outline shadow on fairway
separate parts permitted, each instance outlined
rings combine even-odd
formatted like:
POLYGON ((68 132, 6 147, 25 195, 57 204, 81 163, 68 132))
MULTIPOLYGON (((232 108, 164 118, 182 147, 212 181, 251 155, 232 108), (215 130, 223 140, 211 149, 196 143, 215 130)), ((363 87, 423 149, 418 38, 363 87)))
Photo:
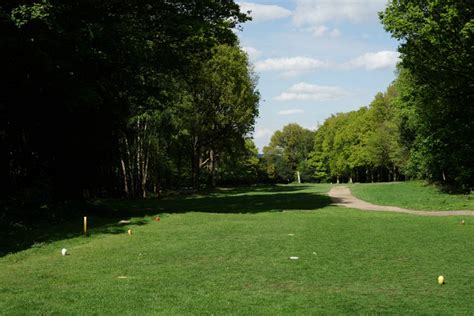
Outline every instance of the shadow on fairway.
POLYGON ((27 224, 22 228, 6 227, 0 230, 0 257, 10 253, 56 241, 79 236, 83 234, 82 227, 83 216, 88 216, 89 228, 89 233, 93 235, 104 234, 125 234, 129 227, 135 225, 145 225, 149 219, 138 219, 143 217, 166 213, 170 214, 175 213, 197 212, 231 214, 309 210, 315 210, 331 204, 331 199, 326 195, 305 191, 310 187, 301 185, 299 186, 275 186, 243 188, 219 189, 201 194, 197 194, 185 196, 182 195, 160 199, 128 200, 115 200, 97 205, 93 205, 85 212, 72 216, 70 220, 59 223, 42 222, 39 218, 27 224), (119 225, 117 221, 137 217, 128 225, 119 225))
POLYGON ((242 187, 220 188, 216 188, 208 193, 215 195, 224 193, 229 194, 246 194, 250 192, 262 192, 267 193, 274 192, 279 193, 289 192, 293 192, 305 190, 312 187, 305 185, 280 185, 268 186, 259 185, 261 186, 242 187))
POLYGON ((327 196, 315 193, 300 192, 284 193, 280 192, 276 194, 266 194, 254 193, 251 195, 223 196, 218 194, 209 196, 168 199, 159 200, 155 199, 131 201, 124 201, 119 204, 115 204, 115 210, 123 215, 132 216, 140 216, 151 215, 161 213, 179 213, 194 212, 217 213, 250 213, 271 212, 301 210, 313 210, 321 208, 331 204, 331 199, 327 196))

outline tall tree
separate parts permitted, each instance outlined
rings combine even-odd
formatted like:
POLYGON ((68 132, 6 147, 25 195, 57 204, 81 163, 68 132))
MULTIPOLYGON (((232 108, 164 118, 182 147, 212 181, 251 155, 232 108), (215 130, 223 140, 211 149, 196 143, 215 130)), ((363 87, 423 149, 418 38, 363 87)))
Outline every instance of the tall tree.
POLYGON ((233 147, 233 152, 227 152, 221 155, 220 166, 218 172, 219 179, 222 183, 235 185, 238 184, 244 184, 249 185, 257 183, 259 181, 265 180, 262 176, 261 164, 258 155, 258 150, 254 142, 249 138, 246 137, 244 147, 238 146, 233 147))
POLYGON ((399 0, 390 1, 385 11, 379 14, 386 30, 401 43, 399 47, 403 68, 410 72, 410 81, 414 86, 411 92, 413 97, 417 99, 413 104, 418 121, 417 128, 417 139, 415 149, 424 162, 420 165, 424 174, 430 179, 469 190, 474 187, 474 140, 472 136, 474 129, 474 109, 472 105, 474 100, 474 50, 472 44, 474 40, 474 7, 471 1, 458 1, 452 0, 442 1, 434 0, 420 1, 399 0))
POLYGON ((197 187, 201 168, 207 166, 210 184, 215 186, 215 174, 218 161, 221 154, 232 149, 232 145, 237 141, 243 145, 245 136, 252 131, 258 112, 259 93, 256 88, 257 78, 252 71, 246 54, 238 46, 220 45, 214 48, 212 58, 204 63, 200 71, 196 73, 195 80, 191 82, 191 93, 192 101, 189 109, 187 127, 191 136, 193 181, 195 187, 197 187))
POLYGON ((396 104, 399 100, 397 88, 392 85, 383 93, 378 93, 368 107, 363 107, 359 110, 346 113, 339 113, 330 117, 316 132, 314 143, 314 149, 311 154, 310 163, 314 171, 315 178, 320 181, 355 181, 359 182, 376 181, 389 181, 401 179, 408 155, 401 141, 400 127, 402 120, 401 111, 396 104))
POLYGON ((237 38, 232 29, 248 18, 234 1, 138 1, 82 0, 71 2, 52 0, 30 1, 14 0, 0 3, 0 21, 2 57, 0 113, 6 126, 0 128, 2 147, 0 152, 1 172, 9 174, 1 179, 2 188, 13 191, 32 186, 39 180, 49 184, 57 198, 79 197, 98 192, 116 192, 127 187, 130 192, 133 186, 142 190, 150 178, 151 157, 164 157, 162 142, 169 129, 165 117, 178 117, 173 110, 183 99, 179 89, 190 75, 197 71, 196 67, 210 58, 214 46, 224 43, 235 46, 237 38), (118 187, 116 180, 121 178, 125 182, 118 187))
POLYGON ((310 130, 306 129, 295 123, 291 123, 283 127, 282 131, 276 131, 271 138, 270 144, 264 148, 264 154, 269 170, 273 170, 282 179, 289 181, 295 180, 296 172, 302 172, 306 165, 310 153, 313 148, 313 144, 314 132, 310 130))

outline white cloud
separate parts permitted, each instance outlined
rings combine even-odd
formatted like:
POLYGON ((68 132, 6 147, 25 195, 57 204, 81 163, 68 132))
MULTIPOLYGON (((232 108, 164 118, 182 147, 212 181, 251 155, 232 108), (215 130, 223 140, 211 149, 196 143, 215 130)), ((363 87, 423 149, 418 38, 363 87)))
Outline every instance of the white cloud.
POLYGON ((336 28, 331 30, 326 26, 324 25, 316 25, 318 26, 313 26, 305 29, 309 32, 312 33, 313 36, 318 38, 321 37, 327 36, 334 37, 339 37, 341 34, 340 30, 336 28))
POLYGON ((313 36, 317 37, 321 37, 325 35, 329 29, 325 26, 323 25, 319 25, 321 26, 316 26, 309 28, 309 30, 313 35, 313 36))
POLYGON ((303 73, 320 69, 334 69, 347 70, 359 68, 364 68, 369 71, 390 68, 394 68, 399 61, 400 53, 393 51, 381 51, 377 52, 370 52, 343 63, 338 64, 334 62, 323 61, 314 58, 301 56, 293 57, 271 58, 255 62, 255 70, 260 72, 269 71, 279 71, 283 77, 289 77, 302 74, 303 73))
POLYGON ((331 37, 337 37, 341 36, 341 31, 338 29, 336 28, 334 29, 329 33, 331 37))
POLYGON ((269 129, 265 128, 257 128, 255 131, 253 138, 256 139, 265 138, 269 137, 273 135, 273 131, 269 129))
POLYGON ((247 11, 251 11, 250 15, 254 21, 265 21, 283 18, 290 16, 292 13, 291 11, 283 7, 275 5, 266 5, 248 2, 238 2, 241 12, 247 13, 247 11))
POLYGON ((349 20, 353 22, 362 22, 369 19, 377 17, 377 12, 383 10, 388 0, 296 0, 296 8, 293 14, 293 22, 298 26, 309 25, 313 25, 317 26, 329 21, 342 20, 349 20))
POLYGON ((302 114, 305 112, 301 109, 289 109, 287 110, 283 110, 278 112, 278 115, 291 115, 298 114, 302 114))
POLYGON ((336 86, 329 86, 315 85, 303 82, 301 82, 292 86, 285 92, 274 98, 275 100, 280 101, 323 101, 336 100, 345 97, 348 93, 341 88, 336 86))
POLYGON ((393 51, 381 51, 379 52, 371 53, 367 53, 351 60, 348 62, 342 65, 342 68, 350 69, 355 68, 364 68, 368 70, 375 70, 389 68, 394 68, 399 61, 400 53, 393 51))
POLYGON ((261 61, 256 62, 255 67, 256 71, 283 71, 285 75, 289 76, 298 74, 304 72, 321 68, 327 68, 329 63, 313 58, 305 57, 297 56, 299 57, 283 58, 272 58, 261 61))
POLYGON ((253 47, 246 46, 248 47, 242 47, 242 50, 246 52, 248 55, 250 60, 256 60, 262 53, 261 51, 253 47))

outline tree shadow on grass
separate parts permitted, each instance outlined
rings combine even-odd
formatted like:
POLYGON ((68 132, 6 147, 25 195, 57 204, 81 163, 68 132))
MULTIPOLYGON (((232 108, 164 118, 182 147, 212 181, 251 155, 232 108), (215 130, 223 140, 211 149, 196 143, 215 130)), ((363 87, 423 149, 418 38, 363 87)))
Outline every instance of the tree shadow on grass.
MULTIPOLYGON (((48 222, 40 219, 39 221, 29 223, 23 222, 21 226, 15 225, 7 227, 4 223, 0 225, 0 257, 32 247, 39 247, 45 244, 60 240, 84 236, 83 225, 83 213, 79 216, 73 216, 61 222, 48 222)), ((117 222, 125 216, 117 212, 112 213, 108 210, 98 215, 90 215, 93 213, 88 213, 88 228, 86 237, 91 235, 110 234, 125 234, 130 227, 144 225, 148 223, 148 219, 134 219, 128 224, 120 224, 117 222)))
POLYGON ((273 212, 307 210, 315 210, 331 204, 331 199, 325 195, 303 191, 310 187, 304 186, 274 186, 272 187, 242 188, 218 189, 205 195, 199 194, 188 196, 178 196, 159 199, 129 200, 112 200, 97 204, 91 204, 86 211, 71 217, 67 220, 57 224, 39 219, 32 221, 24 227, 3 227, 4 223, 0 225, 0 257, 12 252, 15 252, 29 248, 34 245, 38 245, 64 239, 76 237, 83 234, 82 226, 83 216, 88 216, 88 221, 91 229, 89 234, 125 234, 131 225, 145 225, 150 219, 145 217, 167 213, 178 213, 197 212, 231 214, 253 214, 263 212, 273 212), (128 219, 133 218, 130 224, 124 225, 118 224, 119 220, 128 219))
POLYGON ((304 210, 313 210, 321 208, 331 204, 331 200, 328 196, 315 193, 300 192, 292 193, 283 193, 279 192, 278 194, 258 194, 234 196, 213 196, 195 197, 168 199, 156 199, 116 202, 112 203, 115 211, 123 215, 132 216, 143 216, 161 213, 180 213, 195 212, 235 214, 240 213, 251 213, 270 212, 304 210))
POLYGON ((263 192, 267 193, 272 192, 282 192, 280 193, 289 192, 293 192, 305 190, 311 188, 311 186, 305 185, 274 185, 272 186, 257 185, 253 186, 246 186, 238 187, 224 188, 226 187, 221 188, 217 188, 209 192, 212 194, 218 194, 222 193, 233 194, 243 194, 251 192, 263 192))

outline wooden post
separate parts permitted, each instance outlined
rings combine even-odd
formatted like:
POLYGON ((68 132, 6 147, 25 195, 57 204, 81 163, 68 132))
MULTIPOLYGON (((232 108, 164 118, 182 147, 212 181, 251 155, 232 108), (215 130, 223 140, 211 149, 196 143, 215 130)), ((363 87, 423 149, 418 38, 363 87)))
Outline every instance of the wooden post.
POLYGON ((84 236, 87 236, 87 218, 88 217, 84 216, 84 224, 83 228, 84 232, 84 236))

